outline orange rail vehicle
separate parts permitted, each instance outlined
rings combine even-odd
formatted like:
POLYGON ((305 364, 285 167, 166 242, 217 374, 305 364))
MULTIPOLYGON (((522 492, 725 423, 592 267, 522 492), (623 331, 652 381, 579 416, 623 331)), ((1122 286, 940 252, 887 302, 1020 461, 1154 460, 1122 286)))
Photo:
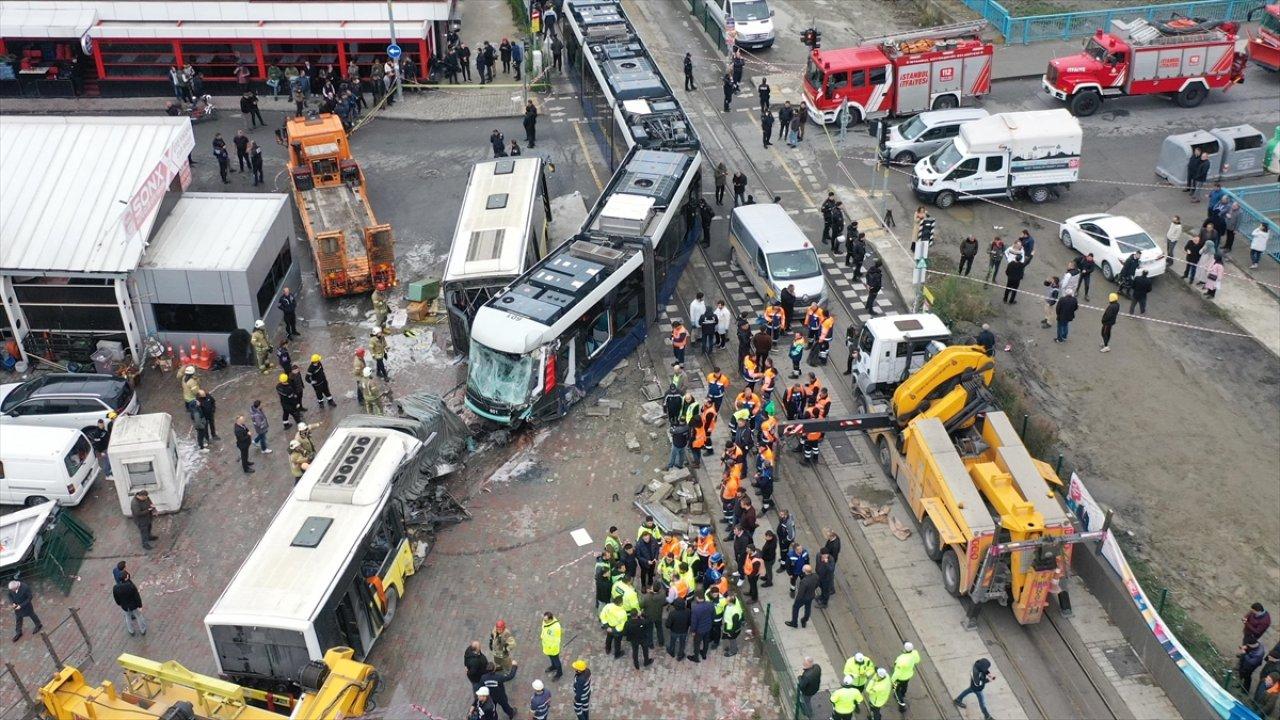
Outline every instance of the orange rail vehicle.
POLYGON ((364 174, 351 155, 347 136, 339 118, 331 113, 314 117, 289 119, 287 128, 289 145, 288 163, 295 199, 310 241, 321 289, 326 298, 370 292, 379 284, 395 286, 394 243, 391 227, 377 222, 367 197, 364 174))

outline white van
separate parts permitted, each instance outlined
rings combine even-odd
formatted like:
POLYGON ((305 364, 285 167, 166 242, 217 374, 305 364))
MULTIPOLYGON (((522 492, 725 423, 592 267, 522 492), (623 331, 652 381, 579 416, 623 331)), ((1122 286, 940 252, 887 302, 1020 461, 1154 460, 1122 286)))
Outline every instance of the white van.
POLYGON ((881 158, 901 165, 914 165, 918 159, 928 156, 943 145, 957 137, 963 124, 988 116, 988 111, 980 108, 959 108, 953 109, 922 112, 899 124, 889 127, 885 132, 885 140, 880 149, 881 158))
POLYGON ((80 430, 65 428, 0 424, 0 504, 32 506, 51 500, 63 506, 78 505, 101 474, 98 462, 88 439, 80 430))
POLYGON ((729 236, 731 249, 731 263, 742 269, 758 292, 767 300, 776 299, 788 285, 795 285, 797 308, 826 301, 826 288, 820 260, 816 250, 800 229, 780 205, 769 203, 738 206, 732 211, 729 236))
POLYGON ((707 11, 724 32, 728 16, 734 19, 735 41, 737 46, 747 48, 768 48, 774 44, 776 37, 773 19, 774 11, 770 9, 766 0, 706 0, 707 11))

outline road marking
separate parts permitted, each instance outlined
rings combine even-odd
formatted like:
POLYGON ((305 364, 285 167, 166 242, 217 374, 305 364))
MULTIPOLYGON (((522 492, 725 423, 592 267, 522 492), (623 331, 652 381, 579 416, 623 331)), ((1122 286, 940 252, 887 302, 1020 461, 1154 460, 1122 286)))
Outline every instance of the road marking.
POLYGON ((592 155, 588 149, 586 142, 579 123, 575 123, 573 126, 577 139, 587 161, 587 165, 591 175, 597 187, 597 192, 602 192, 603 188, 603 184, 598 174, 592 159, 592 155))
MULTIPOLYGON (((768 148, 778 163, 786 173, 791 180, 798 191, 809 206, 815 206, 813 199, 803 187, 796 176, 775 147, 768 148)), ((762 132, 759 123, 753 115, 748 115, 748 117, 757 130, 762 132)))

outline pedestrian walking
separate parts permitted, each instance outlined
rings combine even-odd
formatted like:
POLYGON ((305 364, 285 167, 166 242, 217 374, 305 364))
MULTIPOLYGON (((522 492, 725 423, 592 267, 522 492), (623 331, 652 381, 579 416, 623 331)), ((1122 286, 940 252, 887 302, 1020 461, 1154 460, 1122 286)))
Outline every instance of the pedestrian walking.
POLYGON ((261 400, 255 399, 252 403, 250 411, 250 419, 252 423, 254 435, 252 439, 253 443, 258 445, 264 454, 268 454, 273 451, 267 446, 267 434, 269 427, 267 417, 263 409, 261 400))
POLYGON ((236 418, 233 428, 236 446, 239 453, 240 461, 242 468, 243 474, 251 474, 255 472, 253 468, 254 463, 248 460, 248 452, 253 442, 252 435, 249 425, 244 416, 241 415, 236 418))
POLYGON ((789 131, 790 127, 795 111, 789 100, 787 100, 778 111, 778 121, 779 127, 777 140, 783 140, 789 131))
POLYGON ((714 174, 715 201, 717 205, 722 205, 726 187, 728 175, 726 164, 722 161, 715 166, 714 174))
POLYGON ((734 96, 738 90, 738 85, 733 79, 730 73, 725 73, 722 80, 723 100, 723 111, 727 113, 731 108, 731 103, 734 96))
POLYGON ((806 656, 803 660, 802 671, 798 677, 796 690, 799 702, 798 706, 801 715, 806 718, 813 718, 812 697, 819 692, 821 684, 821 667, 810 657, 806 656))
POLYGON ((1250 262, 1249 269, 1257 269, 1263 254, 1267 250, 1270 240, 1270 226, 1266 223, 1261 223, 1251 232, 1250 239, 1250 262))
POLYGON ((139 632, 145 636, 148 628, 147 622, 141 611, 143 606, 140 594, 129 572, 123 571, 113 587, 113 600, 121 609, 124 614, 126 630, 131 637, 139 632))
POLYGON ((1065 343, 1068 337, 1070 324, 1074 319, 1078 306, 1078 302, 1073 294, 1066 294, 1060 298, 1055 310, 1057 330, 1054 342, 1065 343))
POLYGON ((960 251, 959 273, 965 276, 971 275, 973 262, 978 252, 979 246, 976 237, 969 235, 961 242, 960 251))
POLYGON ((1009 304, 1017 304, 1017 295, 1019 286, 1023 278, 1025 265, 1018 255, 1015 259, 1009 261, 1006 265, 1005 273, 1006 277, 1006 284, 1002 299, 1003 302, 1009 304))
POLYGON ((991 671, 991 661, 985 657, 974 662, 968 688, 953 700, 953 704, 957 707, 963 709, 967 707, 963 700, 968 695, 976 696, 984 720, 991 720, 991 716, 985 703, 984 692, 986 685, 995 680, 996 676, 991 671))
POLYGON ((1100 352, 1110 352, 1109 345, 1113 329, 1119 314, 1119 296, 1116 292, 1109 295, 1109 304, 1104 310, 1102 318, 1101 331, 1102 343, 1100 348, 1100 352))
MULTIPOLYGON (((771 89, 766 78, 761 78, 760 84, 757 89, 760 102, 760 106, 762 114, 769 113, 771 89)), ((766 131, 766 140, 769 134, 766 131)))
POLYGON ((286 331, 286 339, 290 339, 301 336, 297 329, 297 298, 292 293, 290 288, 286 286, 282 290, 281 295, 277 301, 277 305, 281 310, 283 314, 283 318, 286 331))
POLYGON ((882 261, 879 259, 875 259, 871 267, 867 270, 865 282, 868 293, 866 303, 866 307, 869 313, 874 316, 879 313, 875 305, 875 299, 881 289, 883 281, 882 261))
POLYGON ((252 166, 249 154, 249 150, 250 140, 243 129, 237 130, 236 134, 233 138, 233 144, 235 148, 238 165, 236 172, 244 172, 247 166, 251 169, 252 166))
POLYGON ((22 637, 24 619, 29 617, 34 624, 32 631, 33 636, 38 633, 44 628, 42 622, 36 613, 34 607, 33 593, 28 584, 17 580, 11 580, 8 584, 8 600, 15 615, 15 633, 12 638, 12 642, 17 642, 22 637))
POLYGON ((280 373, 275 389, 281 406, 283 427, 290 427, 293 423, 302 421, 301 415, 302 411, 301 407, 302 399, 299 393, 295 389, 287 373, 280 373))
POLYGON ((112 470, 108 450, 110 445, 111 429, 106 420, 114 421, 117 414, 113 411, 108 413, 107 419, 99 419, 94 427, 85 432, 101 468, 104 476, 108 481, 113 480, 112 470))
POLYGON ((804 564, 801 573, 794 587, 794 596, 790 620, 783 623, 791 628, 806 627, 811 614, 812 605, 816 597, 820 581, 810 564, 804 564), (803 617, 799 616, 803 609, 803 617))
POLYGON ((1212 298, 1216 297, 1216 293, 1220 287, 1221 281, 1225 271, 1222 255, 1219 253, 1214 256, 1207 269, 1205 277, 1206 297, 1212 298))
POLYGON ((574 687, 574 711, 576 720, 589 720, 589 714, 591 694, 591 672, 585 659, 578 659, 572 664, 575 671, 574 687))
POLYGON ((536 129, 538 112, 532 100, 528 100, 526 103, 525 111, 522 123, 526 136, 526 145, 531 149, 536 147, 536 129))
POLYGON ((732 178, 732 184, 734 196, 733 202, 735 207, 746 202, 745 192, 748 180, 746 174, 740 171, 736 171, 732 178))
POLYGON ((563 55, 564 45, 557 35, 552 41, 551 46, 553 57, 553 68, 556 73, 563 73, 563 55))
POLYGON ((851 230, 846 235, 847 240, 845 256, 845 267, 852 268, 854 281, 860 280, 862 273, 862 266, 867 254, 867 247, 864 233, 856 231, 856 223, 850 225, 851 230))
POLYGON ((771 147, 771 140, 773 127, 775 119, 771 110, 767 106, 762 108, 760 121, 762 130, 762 146, 766 148, 771 147))
POLYGON ((311 385, 315 393, 318 409, 323 409, 326 401, 330 407, 335 407, 336 403, 333 398, 322 362, 322 356, 318 354, 312 354, 305 376, 306 382, 311 385))
POLYGON ((802 132, 805 120, 805 109, 799 108, 792 112, 791 120, 789 124, 787 142, 788 146, 794 148, 802 140, 802 132))
POLYGON ((220 133, 217 133, 213 142, 213 154, 217 162, 221 180, 225 184, 229 183, 228 175, 230 164, 228 152, 226 148, 226 144, 220 133))
POLYGON ((691 54, 687 51, 683 59, 684 91, 697 90, 694 78, 694 69, 691 54))
POLYGON ((891 677, 893 692, 900 712, 906 713, 907 708, 907 690, 910 681, 914 676, 917 667, 921 660, 921 656, 910 641, 903 644, 903 652, 895 659, 891 677))
POLYGON ((1000 267, 1005 255, 1005 242, 998 236, 996 235, 988 247, 988 268, 985 277, 987 281, 994 282, 997 280, 1000 267))
POLYGON ((141 489, 133 496, 130 506, 130 513, 139 532, 143 549, 148 550, 152 549, 151 543, 159 538, 152 534, 152 523, 157 510, 147 491, 141 489))

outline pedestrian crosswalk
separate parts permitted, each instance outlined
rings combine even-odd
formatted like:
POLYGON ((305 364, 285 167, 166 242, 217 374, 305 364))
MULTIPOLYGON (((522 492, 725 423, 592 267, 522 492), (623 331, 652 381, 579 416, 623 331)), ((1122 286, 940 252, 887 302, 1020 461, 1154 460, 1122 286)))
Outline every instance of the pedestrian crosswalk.
MULTIPOLYGON (((844 267, 843 256, 837 258, 829 253, 820 251, 818 255, 830 288, 842 297, 848 307, 856 312, 859 323, 866 323, 872 317, 866 306, 868 290, 862 278, 854 279, 852 268, 844 267)), ((760 294, 741 269, 734 267, 729 261, 712 261, 712 266, 729 296, 726 300, 730 307, 739 310, 748 310, 762 315, 765 307, 765 300, 760 294)), ((900 310, 883 288, 874 303, 880 315, 898 315, 900 310)))

